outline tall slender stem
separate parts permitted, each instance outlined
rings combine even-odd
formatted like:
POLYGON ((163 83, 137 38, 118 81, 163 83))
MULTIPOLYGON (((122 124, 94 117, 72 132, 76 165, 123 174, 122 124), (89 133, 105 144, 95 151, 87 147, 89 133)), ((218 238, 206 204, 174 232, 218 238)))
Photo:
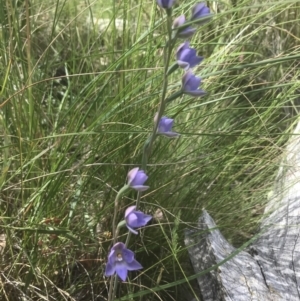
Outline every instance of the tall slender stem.
POLYGON ((30 17, 30 13, 29 0, 25 0, 26 7, 25 5, 26 11, 26 28, 27 44, 26 48, 27 58, 27 65, 28 71, 27 69, 28 75, 28 89, 29 109, 29 128, 30 136, 34 135, 33 134, 34 120, 33 114, 34 116, 34 103, 32 95, 32 78, 31 57, 31 38, 30 17))
MULTIPOLYGON (((168 81, 168 71, 170 63, 171 56, 174 44, 175 44, 175 39, 172 39, 172 13, 170 9, 167 16, 167 23, 168 39, 166 44, 164 48, 164 62, 165 62, 163 78, 163 83, 161 99, 158 110, 156 119, 154 123, 153 130, 150 136, 145 142, 143 150, 142 161, 142 169, 146 171, 149 156, 150 156, 153 143, 157 135, 157 131, 159 122, 163 114, 165 107, 165 102, 167 93, 168 81)), ((138 208, 140 203, 142 192, 139 191, 137 195, 136 206, 136 211, 138 208)), ((127 236, 126 242, 126 246, 128 246, 131 235, 130 231, 127 236)))
MULTIPOLYGON (((168 82, 168 71, 170 63, 171 56, 175 40, 173 39, 172 38, 172 19, 171 10, 169 13, 168 11, 167 22, 168 40, 164 48, 164 62, 165 62, 163 78, 163 83, 161 99, 157 115, 156 121, 155 121, 152 134, 150 138, 149 144, 147 148, 147 149, 143 151, 146 152, 146 156, 149 157, 152 147, 154 141, 157 135, 157 131, 159 122, 163 114, 165 107, 165 100, 167 92, 168 82)), ((147 165, 147 161, 146 159, 146 163, 147 165)))
POLYGON ((118 213, 119 204, 119 200, 124 193, 124 192, 130 188, 128 187, 130 186, 126 185, 125 186, 121 188, 117 194, 116 199, 115 197, 114 208, 113 225, 112 224, 113 230, 113 245, 114 243, 115 245, 118 234, 118 232, 119 232, 117 228, 116 221, 118 213))
POLYGON ((118 281, 118 277, 117 279, 116 275, 113 275, 110 280, 109 290, 108 297, 108 301, 113 301, 116 293, 118 281))
MULTIPOLYGON (((170 10, 167 16, 167 22, 168 40, 164 48, 164 62, 165 62, 163 78, 163 83, 161 99, 158 110, 156 120, 154 123, 152 134, 150 136, 146 141, 144 145, 143 151, 142 162, 142 169, 146 171, 149 156, 150 156, 153 143, 157 135, 157 131, 159 122, 163 114, 165 107, 165 101, 167 92, 168 82, 168 71, 172 52, 175 41, 172 37, 172 15, 170 10)), ((140 202, 141 196, 141 192, 138 192, 136 203, 136 209, 138 209, 140 202)), ((126 242, 128 243, 130 238, 130 234, 129 233, 126 242)))
MULTIPOLYGON (((149 156, 150 156, 153 143, 157 135, 157 131, 159 122, 163 114, 165 107, 165 102, 167 93, 168 81, 168 71, 170 63, 170 59, 175 41, 175 39, 172 39, 172 18, 171 9, 167 13, 167 22, 168 40, 164 48, 164 60, 165 64, 164 68, 163 81, 162 93, 156 120, 155 120, 152 133, 146 141, 144 145, 142 159, 142 169, 146 172, 149 156)), ((112 301, 116 293, 118 283, 118 279, 115 275, 110 279, 110 284, 108 297, 108 301, 112 301)), ((121 189, 118 194, 115 201, 115 206, 113 224, 113 230, 114 236, 113 241, 115 244, 117 235, 116 220, 117 213, 119 204, 118 204, 122 189, 121 189)), ((140 203, 142 192, 138 191, 136 203, 136 209, 138 209, 140 203)), ((127 247, 129 243, 131 236, 131 232, 128 232, 127 238, 125 244, 127 247)), ((124 188, 128 188, 128 186, 124 186, 124 188)))

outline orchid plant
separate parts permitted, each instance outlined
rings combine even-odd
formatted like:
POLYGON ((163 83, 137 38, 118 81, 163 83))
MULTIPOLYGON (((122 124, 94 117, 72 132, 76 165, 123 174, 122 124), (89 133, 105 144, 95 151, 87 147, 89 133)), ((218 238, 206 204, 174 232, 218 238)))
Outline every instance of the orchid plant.
POLYGON ((154 122, 153 129, 144 145, 141 169, 137 166, 129 171, 127 183, 118 193, 114 204, 115 208, 113 224, 113 245, 108 256, 108 261, 106 265, 105 274, 107 277, 111 276, 109 291, 108 301, 114 300, 118 281, 117 274, 122 281, 125 281, 128 275, 128 271, 141 270, 142 266, 135 258, 134 252, 127 248, 130 240, 130 233, 138 234, 137 229, 145 226, 153 217, 138 210, 142 192, 150 188, 146 185, 144 185, 148 178, 146 172, 148 159, 151 153, 152 146, 156 138, 160 135, 172 138, 180 137, 180 134, 172 130, 174 120, 164 115, 165 108, 169 102, 185 94, 194 97, 204 96, 206 92, 199 88, 202 79, 194 75, 191 69, 199 64, 203 61, 203 57, 197 56, 196 50, 190 47, 190 43, 186 41, 178 46, 175 56, 176 62, 170 67, 171 56, 178 39, 187 39, 193 36, 197 29, 196 26, 201 25, 208 21, 212 16, 208 7, 203 3, 198 3, 193 7, 190 19, 186 20, 185 16, 181 15, 173 20, 173 10, 174 0, 157 0, 158 6, 165 10, 167 18, 167 42, 164 48, 164 68, 162 94, 158 110, 154 117, 154 122), (118 211, 120 197, 130 188, 137 191, 137 197, 135 205, 128 207, 125 212, 125 219, 116 226, 116 218, 118 211), (185 72, 182 78, 182 88, 171 96, 167 96, 168 76, 178 68, 182 68, 185 72), (120 227, 126 226, 129 232, 125 243, 121 242, 117 242, 120 227))

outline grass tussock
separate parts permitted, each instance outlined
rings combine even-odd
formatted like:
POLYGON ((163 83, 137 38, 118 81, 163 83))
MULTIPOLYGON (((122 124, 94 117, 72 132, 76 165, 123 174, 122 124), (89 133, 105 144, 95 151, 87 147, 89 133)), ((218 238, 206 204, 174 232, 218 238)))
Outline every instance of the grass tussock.
MULTIPOLYGON (((2 300, 106 300, 108 283, 103 273, 111 238, 114 199, 118 190, 123 186, 129 169, 140 164, 143 144, 153 124, 153 117, 158 107, 162 78, 162 48, 165 42, 165 16, 158 8, 155 1, 44 1, 38 0, 0 1, 0 70, 1 74, 0 111, 1 148, 0 201, 1 256, 0 293, 2 300)), ((191 43, 206 60, 194 71, 203 78, 203 88, 209 93, 204 98, 196 99, 185 96, 168 106, 166 115, 176 119, 175 129, 183 135, 176 140, 158 139, 155 143, 148 167, 150 189, 142 197, 142 209, 155 217, 150 225, 130 242, 144 268, 141 273, 131 273, 131 283, 120 284, 118 294, 125 300, 184 300, 196 293, 191 285, 177 286, 192 273, 182 238, 184 228, 195 227, 202 208, 206 208, 215 219, 225 235, 234 245, 241 245, 255 233, 280 163, 285 145, 296 121, 299 108, 299 15, 300 5, 298 1, 228 1, 208 3, 216 16, 194 36, 191 43), (125 297, 132 292, 134 297, 125 297)), ((136 195, 132 192, 122 199, 119 219, 123 217, 124 209, 134 203, 136 195)), ((171 76, 169 94, 175 92, 181 85, 181 72, 171 76)), ((177 2, 175 14, 187 13, 194 2, 185 3, 177 2)))

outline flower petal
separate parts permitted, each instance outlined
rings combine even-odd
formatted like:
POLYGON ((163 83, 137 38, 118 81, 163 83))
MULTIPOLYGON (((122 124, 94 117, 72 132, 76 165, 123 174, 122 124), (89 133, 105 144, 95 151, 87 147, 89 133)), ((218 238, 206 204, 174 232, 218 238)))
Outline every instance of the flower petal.
POLYGON ((178 37, 181 38, 185 39, 186 38, 190 38, 196 31, 196 29, 191 27, 192 26, 189 26, 183 29, 180 29, 177 34, 178 37))
POLYGON ((126 220, 127 224, 131 227, 140 227, 138 226, 137 225, 138 221, 138 217, 136 213, 136 212, 137 211, 133 212, 129 215, 127 216, 126 220))
POLYGON ((196 24, 201 25, 209 21, 210 18, 208 18, 202 19, 205 17, 211 17, 213 16, 210 12, 209 6, 208 8, 205 3, 199 3, 195 5, 192 10, 192 14, 191 21, 193 21, 197 20, 196 24))
POLYGON ((152 218, 152 216, 144 214, 144 213, 140 211, 136 211, 136 214, 138 218, 137 225, 136 223, 137 227, 141 227, 146 225, 152 218))
POLYGON ((131 186, 132 188, 138 191, 144 191, 150 188, 149 186, 139 185, 134 185, 136 186, 131 186))
POLYGON ((137 173, 138 173, 139 169, 140 168, 136 167, 129 171, 127 176, 128 178, 128 185, 130 185, 135 178, 137 173))
POLYGON ((184 92, 189 91, 196 90, 199 86, 201 82, 201 79, 195 76, 191 71, 187 71, 184 75, 182 79, 182 84, 184 92))
POLYGON ((189 48, 189 42, 185 42, 181 44, 180 44, 177 49, 176 56, 177 60, 181 60, 180 59, 182 55, 182 53, 184 50, 189 48))
POLYGON ((192 9, 192 15, 199 15, 204 7, 206 7, 205 3, 203 2, 196 4, 192 9))
POLYGON ((126 248, 125 244, 121 242, 119 242, 115 244, 112 248, 112 250, 114 250, 117 251, 115 250, 121 251, 126 248))
POLYGON ((201 78, 196 77, 191 71, 187 71, 184 75, 182 79, 182 90, 184 94, 186 94, 197 97, 197 96, 201 96, 206 94, 203 90, 199 89, 198 88, 201 83, 201 78))
POLYGON ((175 132, 165 132, 161 134, 167 137, 172 138, 180 136, 180 134, 175 132))
POLYGON ((165 118, 164 120, 164 124, 166 129, 169 130, 172 128, 174 121, 173 119, 165 118))
POLYGON ((143 268, 139 262, 134 259, 131 263, 127 265, 127 269, 130 271, 138 270, 143 268))
POLYGON ((199 64, 203 59, 202 57, 197 56, 196 50, 192 48, 188 48, 183 51, 181 55, 181 60, 188 62, 190 64, 190 68, 191 68, 199 64))
POLYGON ((194 57, 190 59, 190 68, 192 68, 197 65, 201 63, 203 61, 203 57, 198 56, 194 56, 194 57))
POLYGON ((108 258, 108 262, 112 265, 114 264, 115 260, 115 250, 112 248, 109 254, 108 258))
POLYGON ((182 61, 180 61, 178 60, 177 62, 180 68, 185 69, 183 70, 188 70, 190 68, 190 64, 186 62, 182 61))
POLYGON ((134 252, 128 249, 124 249, 122 253, 123 260, 128 263, 132 262, 134 259, 134 252))
POLYGON ((183 25, 185 22, 185 16, 183 15, 180 16, 174 19, 173 23, 173 27, 174 29, 178 27, 183 25))
POLYGON ((136 174, 135 178, 131 181, 130 186, 143 185, 144 183, 148 178, 148 177, 143 170, 139 170, 136 174))
POLYGON ((184 88, 189 80, 193 75, 192 72, 188 71, 183 75, 182 80, 182 87, 184 88))
POLYGON ((162 133, 170 131, 172 128, 174 120, 166 117, 164 117, 166 116, 162 117, 159 123, 158 128, 158 132, 162 133))
POLYGON ((124 281, 126 280, 128 274, 128 270, 129 270, 126 263, 125 262, 121 262, 116 265, 116 269, 115 269, 118 276, 124 281))
POLYGON ((116 270, 114 265, 113 265, 108 262, 106 265, 105 271, 105 275, 106 277, 111 276, 115 273, 116 270))
POLYGON ((138 235, 138 231, 137 231, 132 228, 127 224, 126 225, 129 231, 136 235, 138 235))
POLYGON ((191 91, 186 91, 185 94, 197 97, 198 96, 202 96, 206 94, 206 92, 202 90, 198 89, 197 90, 191 91))
POLYGON ((138 227, 142 227, 146 224, 144 220, 145 213, 144 215, 144 213, 140 211, 136 211, 135 214, 137 218, 132 225, 133 227, 138 228, 138 227))
POLYGON ((158 127, 159 132, 164 132, 168 131, 172 128, 174 120, 165 116, 163 117, 162 117, 159 123, 159 129, 158 127))
POLYGON ((133 211, 136 209, 136 206, 131 206, 127 208, 125 212, 125 218, 133 211))
POLYGON ((148 215, 144 214, 143 218, 145 225, 153 218, 151 215, 148 215))
POLYGON ((186 84, 185 89, 188 91, 192 91, 197 90, 201 82, 201 79, 195 76, 189 79, 189 80, 186 84))
POLYGON ((157 0, 157 4, 162 8, 167 9, 171 8, 174 3, 174 0, 157 0))

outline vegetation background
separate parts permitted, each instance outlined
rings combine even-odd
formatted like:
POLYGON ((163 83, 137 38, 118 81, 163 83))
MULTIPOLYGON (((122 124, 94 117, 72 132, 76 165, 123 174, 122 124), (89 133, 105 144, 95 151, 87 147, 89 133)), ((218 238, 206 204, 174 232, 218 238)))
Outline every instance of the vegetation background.
MULTIPOLYGON (((103 274, 111 239, 111 224, 115 194, 124 184, 128 170, 140 164, 143 143, 152 127, 154 115, 158 107, 162 78, 162 48, 165 42, 165 15, 153 0, 96 0, 0 0, 0 134, 1 140, 0 209, 1 213, 0 228, 0 300, 77 300, 106 300, 108 283, 103 274)), ((250 239, 256 231, 275 178, 289 136, 298 118, 299 100, 299 40, 300 2, 291 0, 226 0, 207 2, 215 17, 198 31, 190 43, 206 59, 194 72, 203 78, 203 89, 208 92, 207 97, 196 99, 185 96, 168 106, 166 115, 175 119, 175 130, 183 135, 178 139, 157 139, 149 164, 149 191, 143 195, 142 210, 154 215, 153 222, 141 231, 141 235, 132 239, 130 246, 145 269, 130 274, 130 282, 120 284, 118 294, 124 300, 191 300, 197 293, 195 284, 187 280, 193 273, 183 241, 184 228, 195 228, 203 207, 211 214, 226 237, 236 246, 250 239)), ((188 14, 196 1, 177 0, 173 15, 188 14)), ((181 86, 181 74, 179 70, 171 77, 169 93, 175 92, 181 86)), ((133 192, 122 200, 121 220, 125 208, 133 204, 135 196, 133 192)))

